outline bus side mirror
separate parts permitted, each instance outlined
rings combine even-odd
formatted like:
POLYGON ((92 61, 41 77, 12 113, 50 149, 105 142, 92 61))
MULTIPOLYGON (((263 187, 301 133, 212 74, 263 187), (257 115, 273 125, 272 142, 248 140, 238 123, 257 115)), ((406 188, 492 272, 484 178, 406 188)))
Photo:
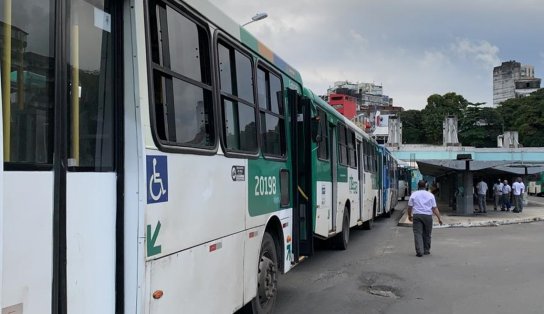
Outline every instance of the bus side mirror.
POLYGON ((311 132, 312 138, 314 142, 319 143, 322 141, 322 137, 320 125, 320 117, 318 116, 316 116, 311 119, 311 132))

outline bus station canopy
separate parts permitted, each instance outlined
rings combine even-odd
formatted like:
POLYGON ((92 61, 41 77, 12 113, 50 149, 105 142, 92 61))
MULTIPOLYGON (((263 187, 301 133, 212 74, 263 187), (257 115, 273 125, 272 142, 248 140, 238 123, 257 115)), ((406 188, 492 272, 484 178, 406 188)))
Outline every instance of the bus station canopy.
POLYGON ((466 160, 418 160, 417 162, 419 170, 422 174, 437 177, 447 175, 461 171, 468 171, 480 173, 488 175, 529 175, 544 172, 544 164, 523 164, 510 161, 488 161, 466 160))

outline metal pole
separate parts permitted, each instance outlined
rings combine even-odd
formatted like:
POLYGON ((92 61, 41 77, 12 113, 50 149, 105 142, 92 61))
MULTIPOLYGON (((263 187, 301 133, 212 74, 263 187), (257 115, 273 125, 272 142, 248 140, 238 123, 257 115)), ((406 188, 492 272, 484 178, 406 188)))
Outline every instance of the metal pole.
MULTIPOLYGON (((10 161, 11 132, 11 111, 10 90, 11 82, 10 78, 11 68, 12 33, 11 25, 12 23, 12 0, 5 0, 4 3, 4 45, 2 65, 2 92, 3 115, 3 146, 4 162, 10 161)), ((19 93, 24 92, 20 90, 19 93)))
POLYGON ((80 157, 80 141, 79 118, 80 111, 79 100, 79 96, 80 92, 79 87, 80 83, 79 76, 79 25, 73 25, 71 37, 71 53, 72 75, 71 95, 72 119, 71 141, 72 143, 70 160, 75 163, 69 166, 78 166, 80 157))

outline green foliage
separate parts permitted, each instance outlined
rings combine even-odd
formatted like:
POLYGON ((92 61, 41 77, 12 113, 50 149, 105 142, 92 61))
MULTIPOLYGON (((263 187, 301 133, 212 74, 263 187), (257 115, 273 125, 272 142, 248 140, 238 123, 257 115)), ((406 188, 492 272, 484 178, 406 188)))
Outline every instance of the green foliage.
POLYGON ((518 131, 520 143, 527 147, 544 147, 544 89, 541 89, 527 97, 508 100, 500 104, 497 108, 483 107, 483 103, 470 103, 462 96, 452 92, 442 95, 435 94, 428 97, 426 106, 422 111, 410 110, 401 113, 400 117, 403 124, 403 141, 408 144, 417 143, 441 145, 443 138, 443 122, 446 116, 453 115, 458 116, 459 126, 459 140, 463 145, 479 147, 496 147, 496 137, 506 131, 518 131))
POLYGON ((406 144, 417 144, 422 143, 426 140, 425 135, 423 128, 422 116, 422 112, 418 110, 408 110, 400 113, 400 121, 402 122, 403 134, 403 142, 406 144))
POLYGON ((424 143, 440 145, 443 139, 443 122, 445 117, 449 115, 454 115, 458 117, 462 117, 464 112, 469 104, 469 102, 462 96, 452 92, 443 95, 443 96, 436 94, 430 96, 427 100, 427 106, 422 111, 423 125, 423 129, 425 133, 426 139, 424 143))
POLYGON ((500 104, 497 108, 497 112, 504 118, 505 130, 519 131, 519 140, 522 145, 528 147, 539 147, 544 146, 544 89, 541 89, 527 97, 516 99, 510 99, 500 104))
POLYGON ((502 131, 503 121, 499 114, 492 108, 486 107, 482 108, 483 103, 477 103, 475 104, 471 104, 467 107, 463 117, 462 116, 459 122, 459 141, 464 145, 479 147, 495 147, 497 136, 503 133, 502 131))

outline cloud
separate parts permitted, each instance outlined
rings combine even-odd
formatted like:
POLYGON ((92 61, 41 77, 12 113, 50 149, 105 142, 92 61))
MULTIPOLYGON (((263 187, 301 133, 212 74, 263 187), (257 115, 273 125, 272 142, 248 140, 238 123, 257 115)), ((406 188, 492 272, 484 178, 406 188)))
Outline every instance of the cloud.
POLYGON ((451 65, 451 62, 449 57, 446 53, 439 51, 424 51, 424 55, 422 60, 420 62, 420 66, 424 68, 434 68, 447 66, 451 65))
POLYGON ((464 38, 458 38, 451 46, 452 51, 462 58, 472 60, 477 63, 483 68, 488 69, 501 64, 499 56, 499 48, 496 46, 484 40, 477 42, 473 42, 468 39, 464 38))
POLYGON ((541 0, 520 0, 515 2, 503 0, 467 0, 453 1, 415 0, 406 2, 387 0, 344 0, 340 3, 327 0, 261 0, 257 1, 237 0, 210 0, 241 24, 248 20, 257 12, 265 11, 270 15, 266 20, 248 25, 248 30, 301 73, 305 84, 318 94, 323 94, 336 80, 383 83, 384 93, 395 99, 394 103, 408 108, 421 108, 425 106, 427 97, 434 93, 456 92, 472 102, 483 102, 492 103, 492 69, 504 60, 516 60, 526 64, 534 64, 537 77, 544 69, 544 41, 539 40, 542 27, 541 17, 544 13, 544 6, 540 5, 541 0))

